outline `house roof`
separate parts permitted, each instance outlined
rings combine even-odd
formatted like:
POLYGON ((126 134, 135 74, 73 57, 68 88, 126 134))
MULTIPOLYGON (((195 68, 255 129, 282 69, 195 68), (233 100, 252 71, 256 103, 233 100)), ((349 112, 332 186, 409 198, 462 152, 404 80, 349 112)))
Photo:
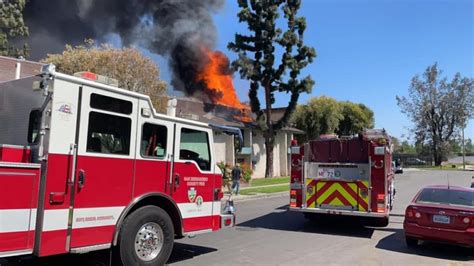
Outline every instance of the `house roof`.
POLYGON ((41 69, 44 64, 38 62, 23 60, 25 59, 16 59, 16 58, 0 56, 0 82, 4 82, 14 80, 16 73, 17 63, 20 63, 20 78, 24 78, 34 76, 41 73, 41 69))
POLYGON ((205 103, 202 101, 195 98, 189 97, 184 98, 177 98, 176 112, 176 116, 179 117, 196 120, 206 123, 211 123, 235 127, 241 128, 245 128, 252 127, 252 122, 243 122, 243 111, 235 108, 209 103, 205 103))
MULTIPOLYGON (((176 116, 200 121, 206 123, 211 123, 241 128, 251 128, 258 129, 258 125, 255 121, 255 115, 251 114, 249 109, 241 109, 210 103, 206 103, 198 99, 191 97, 183 97, 181 98, 177 98, 176 116)), ((288 131, 297 134, 303 134, 304 132, 298 129, 291 127, 284 127, 281 131, 288 131)), ((282 111, 275 112, 275 116, 280 118, 284 115, 282 111)), ((284 111, 284 108, 276 108, 281 109, 284 111)))

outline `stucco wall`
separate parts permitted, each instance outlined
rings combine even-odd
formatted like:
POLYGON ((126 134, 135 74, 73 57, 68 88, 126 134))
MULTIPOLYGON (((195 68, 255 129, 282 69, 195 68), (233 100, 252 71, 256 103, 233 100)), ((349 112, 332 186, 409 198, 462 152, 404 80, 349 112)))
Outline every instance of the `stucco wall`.
MULTIPOLYGON (((263 178, 265 175, 266 164, 265 141, 261 132, 254 130, 250 139, 250 132, 247 131, 243 133, 246 134, 244 146, 252 147, 253 174, 252 178, 263 178), (249 144, 251 140, 252 145, 249 144)), ((278 132, 276 136, 273 155, 274 157, 274 176, 286 176, 289 174, 288 155, 287 151, 291 140, 291 133, 285 132, 278 132)), ((216 158, 217 162, 223 161, 232 165, 234 162, 234 156, 233 152, 234 150, 233 137, 223 134, 214 134, 214 149, 216 153, 216 158)), ((250 160, 250 156, 244 156, 240 155, 241 158, 245 158, 245 161, 250 160)))
MULTIPOLYGON (((291 134, 286 132, 277 132, 273 153, 274 160, 273 163, 274 172, 274 176, 284 176, 288 175, 289 171, 288 162, 288 156, 287 152, 288 148, 288 141, 291 137, 291 134)), ((266 160, 265 145, 265 141, 261 132, 259 131, 254 131, 254 134, 252 138, 253 142, 253 161, 255 162, 253 172, 253 178, 262 178, 265 176, 266 160)))
POLYGON ((213 147, 215 154, 216 158, 216 162, 219 162, 224 161, 224 162, 229 164, 233 164, 234 160, 233 153, 233 149, 228 147, 233 147, 233 139, 231 136, 223 134, 216 134, 215 132, 214 137, 214 142, 213 147))

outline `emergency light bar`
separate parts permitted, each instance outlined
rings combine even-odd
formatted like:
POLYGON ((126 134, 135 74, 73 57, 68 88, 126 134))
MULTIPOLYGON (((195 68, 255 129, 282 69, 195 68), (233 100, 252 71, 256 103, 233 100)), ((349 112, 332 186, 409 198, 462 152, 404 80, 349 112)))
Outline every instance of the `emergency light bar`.
POLYGON ((78 72, 74 73, 74 76, 86 79, 91 80, 104 84, 116 87, 118 87, 118 81, 119 80, 108 77, 101 75, 96 74, 92 72, 86 71, 81 71, 83 72, 78 72))

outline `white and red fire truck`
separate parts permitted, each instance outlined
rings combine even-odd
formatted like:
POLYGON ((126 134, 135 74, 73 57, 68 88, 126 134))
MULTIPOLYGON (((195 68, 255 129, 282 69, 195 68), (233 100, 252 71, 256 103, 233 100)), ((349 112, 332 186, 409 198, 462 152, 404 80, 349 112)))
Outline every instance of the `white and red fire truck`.
POLYGON ((148 96, 107 85, 112 80, 92 73, 82 73, 80 77, 57 73, 53 65, 46 65, 39 77, 5 83, 0 88, 0 258, 32 254, 40 257, 65 253, 84 253, 96 250, 112 248, 124 265, 153 265, 164 264, 172 251, 174 239, 214 231, 234 225, 234 213, 221 213, 221 190, 222 174, 216 166, 216 155, 213 150, 213 131, 220 130, 227 133, 240 135, 238 129, 217 126, 156 113, 148 96))
POLYGON ((342 138, 332 135, 327 135, 300 146, 294 141, 291 150, 291 171, 290 210, 304 213, 307 218, 318 219, 328 215, 343 215, 358 216, 368 223, 386 227, 389 221, 389 213, 392 207, 395 192, 394 185, 394 174, 392 170, 392 151, 390 138, 384 130, 366 130, 357 136, 342 138))

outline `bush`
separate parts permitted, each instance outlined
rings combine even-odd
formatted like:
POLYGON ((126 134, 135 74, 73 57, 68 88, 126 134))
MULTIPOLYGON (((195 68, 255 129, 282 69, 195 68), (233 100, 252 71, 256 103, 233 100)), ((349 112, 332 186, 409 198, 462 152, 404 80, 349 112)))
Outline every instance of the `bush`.
POLYGON ((243 181, 247 183, 251 180, 252 172, 253 172, 250 166, 251 165, 246 164, 242 164, 241 169, 242 167, 242 173, 243 181))

